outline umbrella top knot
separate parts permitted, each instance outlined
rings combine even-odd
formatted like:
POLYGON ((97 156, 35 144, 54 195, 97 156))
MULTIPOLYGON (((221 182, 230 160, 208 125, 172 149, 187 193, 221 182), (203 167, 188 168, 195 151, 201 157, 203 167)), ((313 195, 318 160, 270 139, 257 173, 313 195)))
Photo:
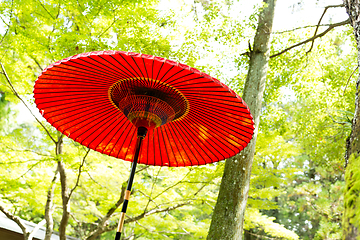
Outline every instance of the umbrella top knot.
POLYGON ((113 103, 137 128, 141 127, 145 127, 150 130, 170 122, 182 119, 186 116, 189 111, 189 104, 186 98, 182 93, 172 86, 161 81, 147 78, 129 78, 125 79, 122 79, 113 84, 109 89, 109 97, 113 103))

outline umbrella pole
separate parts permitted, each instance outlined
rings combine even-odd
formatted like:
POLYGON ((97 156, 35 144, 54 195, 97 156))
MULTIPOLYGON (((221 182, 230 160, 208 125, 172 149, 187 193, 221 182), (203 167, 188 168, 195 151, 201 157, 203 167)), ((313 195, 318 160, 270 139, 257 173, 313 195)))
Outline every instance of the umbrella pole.
POLYGON ((116 235, 115 240, 120 240, 121 236, 121 232, 122 232, 127 208, 130 196, 132 186, 136 168, 139 155, 142 141, 145 137, 148 130, 144 127, 139 127, 137 133, 137 140, 134 158, 132 163, 131 168, 130 176, 128 181, 127 190, 126 190, 123 204, 118 226, 116 235))

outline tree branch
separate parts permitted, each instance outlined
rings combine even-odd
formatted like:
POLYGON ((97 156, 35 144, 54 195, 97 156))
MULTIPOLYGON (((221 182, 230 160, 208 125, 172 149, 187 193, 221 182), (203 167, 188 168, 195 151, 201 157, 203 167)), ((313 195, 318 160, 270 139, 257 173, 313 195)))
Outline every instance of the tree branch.
POLYGON ((37 1, 40 3, 40 4, 49 15, 53 20, 57 19, 53 16, 52 15, 41 2, 40 0, 37 1))
MULTIPOLYGON (((131 218, 126 219, 124 222, 126 224, 138 221, 150 215, 156 214, 158 213, 171 211, 184 206, 192 203, 192 201, 187 201, 182 203, 181 203, 165 208, 156 208, 143 213, 131 218)), ((118 226, 114 225, 113 226, 109 226, 105 231, 111 231, 115 229, 118 226)))
POLYGON ((122 18, 117 18, 115 17, 112 23, 104 30, 96 37, 99 38, 109 30, 117 21, 121 19, 122 18))
POLYGON ((101 184, 99 182, 94 179, 88 171, 86 171, 86 172, 92 181, 97 184, 103 188, 109 189, 108 188, 108 187, 101 184))
POLYGON ((344 89, 343 96, 345 95, 345 91, 346 91, 348 85, 351 78, 355 72, 359 67, 358 65, 353 71, 349 77, 347 81, 346 85, 344 89))
POLYGON ((106 226, 108 225, 108 221, 113 214, 119 206, 123 203, 126 189, 126 183, 122 184, 122 187, 119 199, 113 207, 109 209, 105 216, 101 219, 97 226, 98 227, 87 236, 89 237, 86 237, 86 240, 93 240, 95 239, 104 232, 105 232, 106 226))
POLYGON ((176 204, 173 206, 172 206, 165 208, 156 208, 148 211, 144 213, 138 215, 132 218, 129 218, 125 220, 125 224, 137 221, 141 219, 150 215, 152 215, 158 213, 171 211, 184 206, 192 203, 192 201, 187 201, 183 203, 176 204))
POLYGON ((319 26, 323 27, 325 26, 329 26, 332 24, 321 24, 319 25, 311 25, 303 26, 287 30, 272 32, 272 34, 281 34, 289 32, 291 32, 302 29, 309 28, 313 28, 319 26))
POLYGON ((17 223, 17 224, 21 229, 24 235, 24 236, 28 236, 29 234, 29 232, 27 231, 25 226, 21 223, 21 219, 18 217, 12 214, 3 207, 0 204, 0 210, 10 219, 16 223, 17 223))
MULTIPOLYGON (((344 7, 344 4, 339 4, 341 5, 330 5, 325 7, 322 15, 320 18, 315 30, 314 35, 314 37, 315 37, 319 28, 321 22, 326 12, 329 8, 340 7, 344 7)), ((305 53, 309 53, 312 49, 314 44, 315 39, 313 39, 311 42, 311 46, 307 52, 305 53)))
POLYGON ((345 25, 350 23, 350 19, 348 19, 346 20, 338 23, 332 24, 330 24, 328 28, 324 31, 323 32, 308 39, 294 45, 283 50, 278 53, 271 55, 270 58, 273 58, 278 56, 296 47, 300 46, 309 42, 315 40, 315 39, 323 36, 331 30, 336 27, 345 25))
POLYGON ((53 138, 48 130, 34 114, 25 102, 20 96, 15 89, 8 75, 7 74, 5 69, 2 63, 0 61, 1 69, 2 67, 2 72, 1 72, 5 77, 7 81, 10 86, 12 91, 17 98, 21 101, 30 112, 31 114, 36 120, 43 128, 46 132, 47 134, 54 143, 56 143, 55 139, 53 138))
POLYGON ((182 183, 183 180, 190 174, 192 170, 190 169, 186 175, 180 180, 174 184, 170 186, 154 197, 153 200, 154 200, 165 192, 181 183, 182 183))
POLYGON ((16 152, 29 152, 34 153, 40 156, 48 157, 52 157, 51 155, 40 153, 31 149, 15 149, 4 144, 5 148, 9 149, 16 152))
POLYGON ((6 36, 7 35, 11 25, 10 24, 12 20, 13 12, 13 10, 14 0, 12 0, 11 7, 10 15, 9 20, 9 24, 6 24, 5 21, 3 21, 8 27, 0 42, 0 46, 1 45, 6 36))
POLYGON ((71 189, 68 197, 71 198, 71 196, 76 188, 78 187, 79 182, 82 171, 82 167, 84 166, 86 158, 87 157, 89 152, 90 152, 90 150, 89 148, 86 152, 85 156, 83 158, 78 170, 78 174, 76 182, 74 187, 71 189))

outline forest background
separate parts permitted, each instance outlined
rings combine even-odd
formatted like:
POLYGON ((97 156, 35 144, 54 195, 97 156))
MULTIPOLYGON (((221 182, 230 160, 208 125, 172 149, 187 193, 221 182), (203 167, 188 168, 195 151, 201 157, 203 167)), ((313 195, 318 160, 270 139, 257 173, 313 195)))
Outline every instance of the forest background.
MULTIPOLYGON (((15 220, 19 217, 45 226, 49 235, 55 230, 80 239, 113 239, 128 174, 129 163, 90 151, 58 133, 37 113, 32 96, 34 82, 43 69, 51 63, 69 56, 84 52, 103 50, 118 50, 138 52, 164 57, 190 65, 219 79, 241 95, 248 68, 248 52, 254 38, 258 15, 264 6, 260 1, 189 1, 82 1, 60 0, 41 1, 1 0, 0 5, 0 60, 3 72, 0 81, 0 208, 15 220), (28 114, 24 102, 35 116, 28 114)), ((275 19, 271 42, 270 58, 262 109, 261 121, 252 171, 244 228, 245 239, 341 239, 344 208, 345 176, 346 163, 344 159, 346 140, 350 133, 354 109, 355 84, 357 73, 357 51, 352 29, 341 1, 278 1, 275 13, 275 19)), ((187 168, 166 168, 139 166, 124 234, 127 239, 206 239, 224 167, 224 161, 211 165, 187 168)))

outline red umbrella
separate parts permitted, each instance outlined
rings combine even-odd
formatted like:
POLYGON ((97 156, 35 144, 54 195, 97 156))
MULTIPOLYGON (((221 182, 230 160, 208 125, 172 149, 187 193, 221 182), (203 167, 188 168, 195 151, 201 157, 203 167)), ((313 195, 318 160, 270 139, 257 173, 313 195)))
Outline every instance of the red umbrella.
POLYGON ((241 98, 228 87, 210 76, 186 65, 163 58, 142 54, 118 51, 100 51, 76 55, 57 62, 47 67, 36 81, 34 92, 35 102, 44 118, 58 130, 70 138, 94 150, 114 157, 133 162, 117 236, 119 240, 137 162, 143 164, 174 167, 200 165, 219 161, 235 155, 245 148, 251 139, 254 131, 254 123, 248 108, 241 98))

